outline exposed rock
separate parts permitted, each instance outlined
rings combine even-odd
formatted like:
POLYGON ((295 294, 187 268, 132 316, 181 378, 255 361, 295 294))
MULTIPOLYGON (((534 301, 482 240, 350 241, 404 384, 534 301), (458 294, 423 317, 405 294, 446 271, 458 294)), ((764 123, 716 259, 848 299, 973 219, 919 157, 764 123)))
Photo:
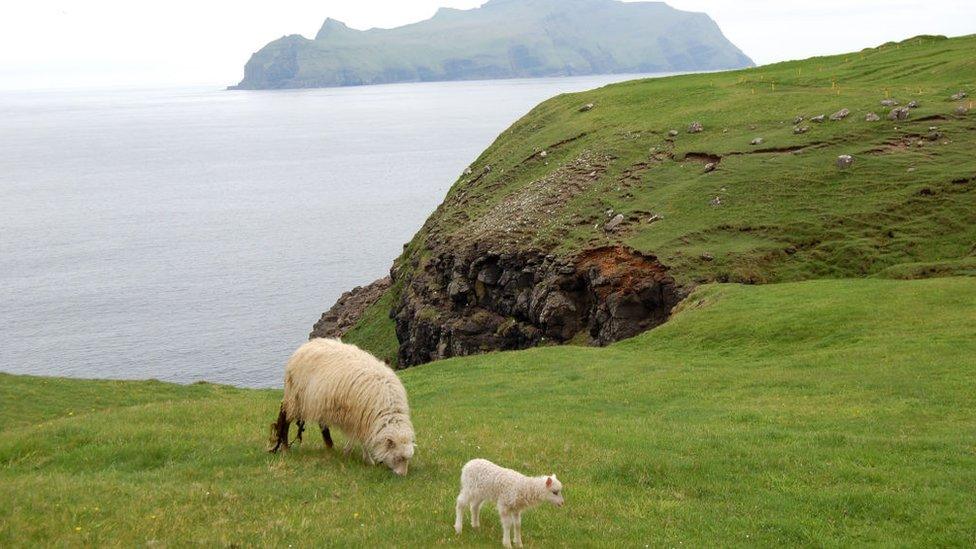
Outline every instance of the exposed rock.
POLYGON ((906 106, 911 109, 914 109, 919 107, 920 106, 917 100, 911 100, 906 106))
POLYGON ((953 101, 959 101, 968 97, 967 93, 963 91, 961 91, 953 95, 949 98, 953 101))
POLYGON ((618 214, 604 226, 604 230, 608 232, 613 232, 624 222, 625 218, 623 214, 618 214))
POLYGON ((710 162, 705 164, 704 169, 704 173, 709 173, 716 170, 718 165, 716 162, 710 162))
POLYGON ((710 205, 714 207, 722 206, 722 202, 721 197, 716 196, 715 198, 710 201, 710 205))
POLYGON ((705 252, 700 255, 701 259, 705 261, 710 262, 714 260, 714 256, 709 253, 705 252))
POLYGON ((797 135, 803 134, 807 133, 810 129, 809 126, 798 126, 793 129, 793 133, 797 135))
POLYGON ((870 122, 876 122, 881 120, 881 117, 877 114, 873 112, 869 112, 865 117, 865 121, 870 122))
POLYGON ((595 106, 593 103, 588 103, 579 108, 579 112, 587 112, 592 110, 595 106))
POLYGON ((764 143, 764 139, 761 137, 757 137, 751 141, 751 145, 755 146, 764 143))
POLYGON ((969 110, 966 106, 960 105, 955 110, 955 114, 959 115, 963 115, 968 114, 969 110))
POLYGON ((888 119, 893 121, 902 120, 909 118, 910 114, 910 109, 907 107, 902 107, 900 108, 896 108, 891 110, 888 115, 888 119))
POLYGON ((926 135, 926 139, 933 141, 937 141, 944 137, 944 133, 937 130, 933 130, 926 135))
POLYGON ((699 133, 703 131, 703 126, 700 122, 696 121, 692 123, 691 123, 688 128, 688 133, 699 133))
POLYGON ((679 131, 673 129, 669 131, 668 134, 671 137, 675 137, 679 135, 679 131))
POLYGON ((539 153, 540 158, 545 158, 548 156, 548 152, 544 150, 539 153))
POLYGON ((885 99, 880 102, 881 106, 887 107, 891 107, 898 106, 899 102, 893 99, 885 99))
POLYGON ((839 155, 836 161, 836 166, 840 169, 846 169, 853 165, 855 159, 850 155, 839 155))
POLYGON ((647 223, 651 224, 655 223, 664 219, 663 216, 659 215, 660 214, 655 214, 647 220, 647 223))
POLYGON ((823 123, 826 119, 826 115, 822 114, 817 116, 810 118, 810 121, 816 123, 823 123))
POLYGON ((320 319, 314 326, 309 338, 340 338, 346 335, 358 322, 365 310, 377 302, 392 285, 392 279, 388 276, 363 287, 358 287, 342 295, 338 300, 320 319))
POLYGON ((471 167, 467 167, 464 171, 464 175, 467 176, 472 175, 473 171, 471 167))
POLYGON ((802 116, 798 116, 794 118, 793 123, 794 126, 798 125, 804 121, 806 119, 802 116))
POLYGON ((841 110, 834 113, 830 116, 830 121, 840 121, 846 118, 850 115, 850 110, 846 108, 841 109, 841 110))
POLYGON ((619 246, 588 250, 568 258, 559 258, 537 250, 502 253, 485 251, 486 246, 476 244, 464 250, 451 250, 428 261, 413 274, 403 292, 394 314, 400 347, 400 364, 405 367, 454 356, 462 356, 495 350, 522 349, 538 345, 543 339, 555 342, 565 342, 584 332, 591 343, 603 345, 632 336, 664 322, 672 309, 685 295, 656 258, 619 246), (479 273, 498 273, 493 285, 479 281, 479 273))

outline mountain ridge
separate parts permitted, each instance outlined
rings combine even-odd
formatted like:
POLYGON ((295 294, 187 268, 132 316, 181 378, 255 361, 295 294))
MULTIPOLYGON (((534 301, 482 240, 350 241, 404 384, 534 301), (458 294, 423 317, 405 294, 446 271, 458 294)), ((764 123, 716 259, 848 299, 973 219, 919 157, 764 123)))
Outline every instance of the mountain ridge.
POLYGON ((707 14, 679 11, 662 2, 622 2, 615 0, 493 0, 480 7, 468 10, 441 8, 427 20, 390 29, 374 28, 358 31, 335 19, 327 18, 313 40, 300 35, 288 35, 270 43, 252 55, 245 68, 244 79, 231 89, 270 89, 349 86, 407 82, 539 77, 619 73, 643 73, 718 70, 752 66, 754 62, 731 43, 707 14))

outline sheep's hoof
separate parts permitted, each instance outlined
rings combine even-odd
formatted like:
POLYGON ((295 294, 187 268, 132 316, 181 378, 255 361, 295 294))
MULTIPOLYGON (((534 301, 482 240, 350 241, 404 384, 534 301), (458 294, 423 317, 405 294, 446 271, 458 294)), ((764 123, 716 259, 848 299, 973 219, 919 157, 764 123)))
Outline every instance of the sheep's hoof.
POLYGON ((460 535, 462 533, 462 529, 463 527, 459 525, 455 525, 454 528, 455 531, 457 535, 460 535))

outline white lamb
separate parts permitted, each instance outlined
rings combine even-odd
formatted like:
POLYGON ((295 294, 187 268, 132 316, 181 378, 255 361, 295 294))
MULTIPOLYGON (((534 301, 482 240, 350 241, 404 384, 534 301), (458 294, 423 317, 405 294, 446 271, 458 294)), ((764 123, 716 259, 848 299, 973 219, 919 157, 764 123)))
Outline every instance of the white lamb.
POLYGON ((456 501, 456 517, 454 528, 459 535, 462 531, 464 507, 469 506, 471 514, 471 524, 475 529, 480 526, 480 515, 481 505, 487 501, 495 502, 499 513, 503 529, 503 545, 511 548, 513 536, 515 546, 522 547, 521 530, 521 519, 523 511, 545 501, 561 507, 564 502, 562 494, 562 485, 555 475, 528 477, 516 471, 501 467, 485 459, 473 459, 463 466, 461 473, 461 489, 456 501))

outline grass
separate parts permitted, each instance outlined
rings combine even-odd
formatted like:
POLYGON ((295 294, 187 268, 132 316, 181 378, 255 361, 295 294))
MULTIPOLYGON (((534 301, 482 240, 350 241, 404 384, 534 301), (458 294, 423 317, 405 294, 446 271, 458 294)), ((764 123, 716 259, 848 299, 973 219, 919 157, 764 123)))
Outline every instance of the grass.
POLYGON ((401 372, 411 398, 420 451, 406 479, 324 450, 316 436, 288 455, 272 456, 262 451, 281 393, 202 385, 183 387, 151 382, 98 382, 0 376, 0 546, 68 545, 493 546, 501 541, 497 515, 485 510, 482 531, 454 536, 451 526, 459 467, 469 458, 484 457, 534 473, 556 472, 566 485, 567 507, 543 507, 525 516, 525 539, 530 546, 842 546, 859 545, 972 546, 976 539, 976 308, 976 279, 815 281, 761 286, 711 285, 700 287, 667 325, 609 348, 554 347, 449 360, 401 372))

